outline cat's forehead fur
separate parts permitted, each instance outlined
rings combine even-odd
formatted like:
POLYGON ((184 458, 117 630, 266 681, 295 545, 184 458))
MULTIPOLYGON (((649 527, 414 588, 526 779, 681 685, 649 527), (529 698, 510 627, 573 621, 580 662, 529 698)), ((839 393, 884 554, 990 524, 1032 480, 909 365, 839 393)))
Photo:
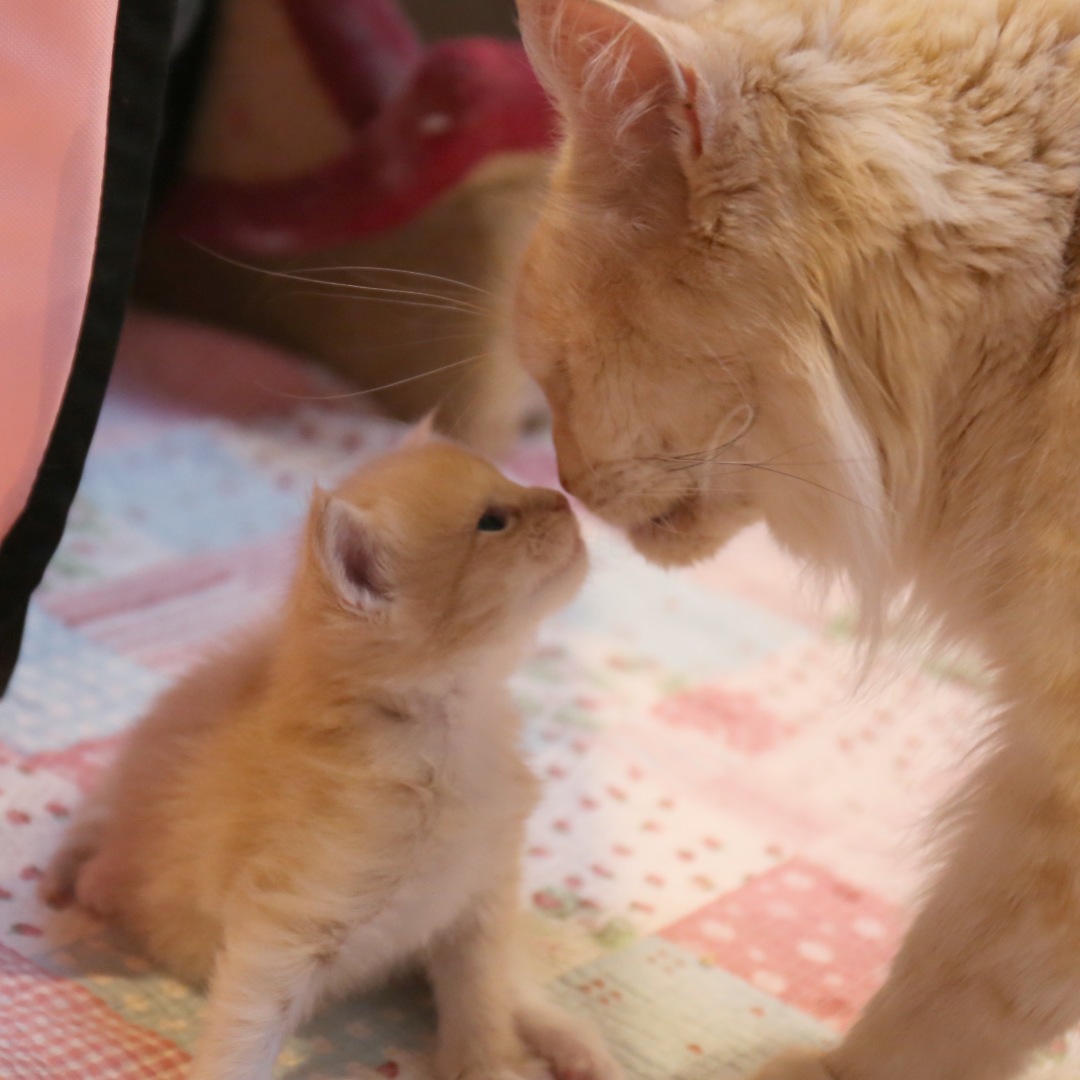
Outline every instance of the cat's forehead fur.
POLYGON ((364 639, 366 671, 376 666, 434 670, 465 651, 495 649, 500 656, 534 630, 539 620, 565 603, 581 584, 588 563, 579 529, 565 496, 550 489, 517 485, 486 461, 457 446, 440 441, 412 442, 363 466, 330 493, 316 491, 309 516, 306 557, 294 590, 294 615, 330 630, 316 638, 333 655, 355 665, 357 640, 364 639))
POLYGON ((477 515, 492 503, 513 503, 523 495, 524 489, 510 481, 486 461, 454 445, 435 441, 419 447, 407 448, 381 458, 349 477, 336 491, 337 496, 369 513, 375 521, 409 532, 417 529, 437 532, 474 525, 477 515))
POLYGON ((1070 0, 655 0, 518 0, 525 47, 563 115, 565 135, 537 228, 523 260, 516 310, 518 355, 548 395, 564 484, 660 563, 687 562, 709 553, 745 524, 762 515, 787 545, 822 566, 845 569, 868 596, 898 583, 943 502, 931 461, 980 410, 978 395, 956 392, 1004 357, 1023 355, 1055 298, 1080 175, 1080 5, 1070 0))

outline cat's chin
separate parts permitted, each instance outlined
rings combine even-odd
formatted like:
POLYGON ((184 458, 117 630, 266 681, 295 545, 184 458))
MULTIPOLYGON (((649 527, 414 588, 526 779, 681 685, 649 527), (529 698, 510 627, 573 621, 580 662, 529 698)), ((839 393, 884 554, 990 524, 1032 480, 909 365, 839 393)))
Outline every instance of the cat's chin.
POLYGON ((752 521, 755 516, 745 498, 737 496, 706 501, 696 496, 676 504, 664 513, 626 528, 625 533, 633 547, 650 562, 665 567, 687 566, 711 557, 733 536, 752 521))
POLYGON ((553 613, 569 603, 580 590, 587 576, 589 563, 586 546, 579 532, 575 534, 571 550, 565 560, 551 573, 542 580, 537 592, 542 601, 542 613, 544 617, 553 613))

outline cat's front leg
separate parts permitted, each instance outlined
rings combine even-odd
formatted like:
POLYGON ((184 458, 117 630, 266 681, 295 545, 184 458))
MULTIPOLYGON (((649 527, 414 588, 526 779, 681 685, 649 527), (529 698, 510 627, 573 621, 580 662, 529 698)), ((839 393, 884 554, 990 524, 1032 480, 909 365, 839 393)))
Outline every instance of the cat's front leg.
POLYGON ((1012 735, 971 781, 948 820, 948 856, 922 910, 908 934, 886 982, 841 1044, 830 1052, 775 1061, 758 1074, 757 1080, 1002 1080, 1015 1074, 1033 1051, 1080 1019, 1080 736, 1059 725, 1051 739, 1045 727, 1023 732, 1016 717, 1012 735))
POLYGON ((515 1011, 515 1027, 528 1048, 550 1066, 558 1080, 622 1080, 623 1071, 592 1026, 544 1000, 531 987, 520 991, 515 1011))
POLYGON ((231 914, 212 980, 203 1026, 189 1080, 270 1080, 281 1046, 309 1014, 321 996, 327 969, 337 951, 339 940, 328 932, 324 941, 310 935, 299 936, 282 923, 262 913, 237 909, 231 914))
POLYGON ((438 940, 429 951, 428 968, 435 993, 438 1018, 437 1080, 516 1080, 523 1077, 542 1078, 552 1074, 560 1080, 621 1080, 620 1070, 592 1029, 545 1002, 525 985, 514 947, 517 912, 516 890, 510 885, 483 899, 453 929, 438 940))
POLYGON ((435 1066, 436 1080, 510 1080, 527 1076, 540 1077, 543 1071, 514 1031, 511 1003, 516 973, 512 947, 514 890, 508 884, 497 892, 480 898, 467 913, 428 948, 427 966, 435 996, 438 1018, 438 1038, 435 1066))

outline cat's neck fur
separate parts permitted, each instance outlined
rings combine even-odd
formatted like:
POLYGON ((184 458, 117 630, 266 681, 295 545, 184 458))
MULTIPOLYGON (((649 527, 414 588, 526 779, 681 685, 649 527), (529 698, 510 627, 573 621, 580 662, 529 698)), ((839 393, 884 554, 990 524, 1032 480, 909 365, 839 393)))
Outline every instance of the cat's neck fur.
POLYGON ((265 698, 306 702, 302 722, 316 726, 352 726, 362 718, 391 721, 422 721, 445 726, 505 708, 510 704, 506 682, 535 636, 532 632, 507 633, 500 643, 482 642, 469 647, 434 649, 391 640, 377 630, 360 636, 352 626, 346 634, 324 620, 307 618, 293 610, 266 647, 271 651, 265 698))
POLYGON ((814 73, 830 90, 836 115, 847 111, 852 133, 874 154, 875 170, 824 167, 808 184, 809 198, 836 221, 803 256, 803 271, 822 301, 818 311, 837 371, 861 422, 875 437, 886 499, 887 572, 895 589, 913 582, 917 598, 937 617, 936 596, 949 596, 953 627, 987 642, 1009 573, 1027 579, 1017 542, 1042 543, 1026 491, 1035 459, 1080 494, 1080 444, 1075 420, 1060 409, 1080 375, 1076 346, 1062 347, 1076 328, 1075 228, 1080 182, 1080 54, 1065 54, 1056 40, 1032 41, 1005 28, 963 55, 948 52, 948 19, 971 17, 953 2, 918 29, 906 19, 866 3, 842 6, 832 57, 814 73), (949 93, 925 94, 923 79, 910 79, 912 55, 938 78, 956 83, 949 93), (886 92, 859 100, 858 89, 871 79, 886 92), (1001 521, 1012 523, 993 551, 988 549, 1001 521))

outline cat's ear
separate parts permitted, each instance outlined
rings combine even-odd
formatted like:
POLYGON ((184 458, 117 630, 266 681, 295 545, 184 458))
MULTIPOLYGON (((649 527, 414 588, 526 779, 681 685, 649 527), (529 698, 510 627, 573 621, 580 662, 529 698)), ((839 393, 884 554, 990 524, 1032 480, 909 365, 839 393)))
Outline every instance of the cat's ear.
POLYGON ((398 448, 400 450, 412 450, 422 448, 431 442, 435 436, 435 423, 436 411, 432 410, 428 413, 408 431, 398 448))
POLYGON ((671 143, 673 132, 680 137, 682 151, 696 158, 702 151, 703 128, 709 126, 710 108, 706 87, 693 64, 698 35, 686 24, 609 0, 518 0, 522 36, 534 67, 566 117, 572 133, 594 134, 606 143, 612 142, 631 154, 671 143))
POLYGON ((362 510, 329 494, 316 486, 312 502, 310 522, 311 536, 318 569, 342 605, 357 614, 371 615, 383 610, 390 599, 391 591, 387 564, 388 556, 385 543, 378 535, 368 515, 362 510))

